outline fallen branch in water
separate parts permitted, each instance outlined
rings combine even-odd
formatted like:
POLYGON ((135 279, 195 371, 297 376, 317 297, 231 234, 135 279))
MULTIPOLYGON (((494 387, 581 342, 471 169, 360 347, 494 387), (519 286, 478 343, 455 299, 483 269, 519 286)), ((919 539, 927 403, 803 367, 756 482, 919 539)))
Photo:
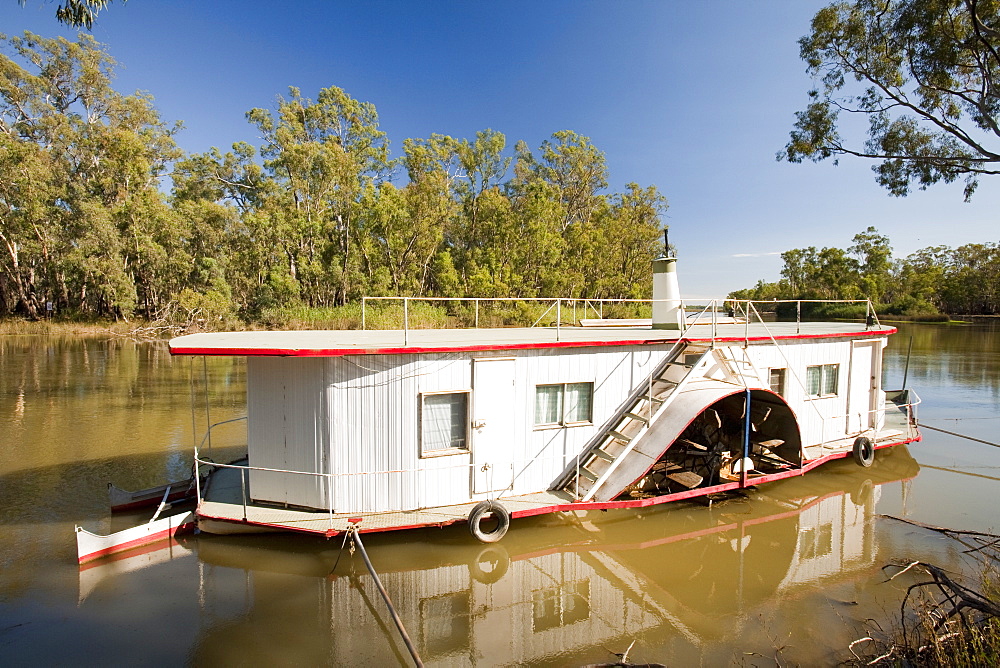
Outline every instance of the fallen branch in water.
MULTIPOLYGON (((917 580, 907 587, 900 605, 900 637, 893 638, 885 633, 872 633, 850 643, 848 649, 858 665, 976 666, 981 665, 996 665, 1000 652, 1000 602, 957 581, 956 575, 936 565, 920 561, 889 564, 882 570, 897 569, 885 582, 893 581, 907 573, 917 573, 917 580), (869 651, 857 651, 864 645, 869 651)), ((973 553, 983 563, 982 582, 989 592, 990 582, 997 582, 1000 569, 1000 536, 988 532, 959 530, 930 525, 889 515, 879 515, 884 518, 902 522, 940 533, 969 548, 966 553, 973 553)))
POLYGON ((1000 541, 1000 535, 991 533, 975 531, 953 529, 931 525, 891 515, 881 514, 877 514, 876 517, 890 519, 909 524, 930 530, 951 535, 963 535, 992 538, 1000 541))

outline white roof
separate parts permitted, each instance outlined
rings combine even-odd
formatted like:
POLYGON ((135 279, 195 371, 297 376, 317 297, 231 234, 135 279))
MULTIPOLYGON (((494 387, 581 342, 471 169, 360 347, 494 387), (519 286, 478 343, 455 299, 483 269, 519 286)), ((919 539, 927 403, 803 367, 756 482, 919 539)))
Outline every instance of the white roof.
MULTIPOLYGON (((250 331, 194 334, 174 338, 169 343, 171 353, 175 355, 286 356, 340 356, 347 355, 502 350, 672 343, 681 337, 681 331, 634 327, 560 327, 468 329, 354 330, 264 331, 250 331)), ((772 338, 788 340, 839 337, 861 338, 893 334, 896 328, 876 326, 866 330, 864 323, 812 323, 777 322, 762 324, 700 324, 688 327, 683 338, 694 341, 741 342, 767 342, 772 338)))

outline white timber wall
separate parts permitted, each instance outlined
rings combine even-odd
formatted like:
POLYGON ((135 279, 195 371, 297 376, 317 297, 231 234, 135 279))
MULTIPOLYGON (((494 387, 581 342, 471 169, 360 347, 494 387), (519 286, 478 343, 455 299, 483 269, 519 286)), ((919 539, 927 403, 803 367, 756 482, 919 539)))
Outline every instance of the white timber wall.
MULTIPOLYGON (((488 357, 514 358, 514 404, 507 408, 515 437, 508 445, 512 470, 496 473, 514 481, 509 495, 545 490, 579 451, 667 351, 667 347, 651 346, 638 350, 626 348, 549 349, 490 353, 436 353, 415 355, 357 356, 328 359, 331 470, 338 474, 334 479, 334 504, 336 512, 366 512, 409 509, 461 503, 493 495, 471 493, 473 451, 476 447, 476 430, 470 430, 470 451, 430 457, 420 456, 419 415, 420 397, 423 393, 473 391, 473 360, 488 357), (535 429, 534 424, 535 386, 541 384, 593 382, 593 421, 586 425, 535 429)), ((470 400, 470 422, 477 421, 470 400)))
MULTIPOLYGON (((762 387, 768 387, 768 373, 771 368, 786 368, 784 398, 796 416, 799 423, 803 447, 854 435, 849 429, 847 415, 849 391, 859 391, 850 387, 849 379, 852 357, 852 342, 860 339, 840 338, 830 339, 781 341, 780 348, 770 344, 753 344, 746 350, 760 374, 762 387), (816 398, 808 396, 806 387, 808 366, 839 364, 837 395, 816 398)), ((860 391, 875 392, 875 408, 884 409, 885 397, 879 381, 877 389, 862 388, 860 391)), ((885 337, 860 340, 875 340, 880 350, 887 344, 885 337)), ((881 375, 880 364, 876 374, 881 375)))
MULTIPOLYGON (((316 359, 256 357, 248 359, 247 397, 248 425, 248 454, 251 467, 324 473, 329 441, 329 432, 325 398, 326 384, 323 364, 316 359)), ((251 470, 248 480, 251 499, 291 505, 324 508, 329 502, 326 494, 327 480, 314 476, 251 470)))
MULTIPOLYGON (((434 456, 420 456, 420 396, 432 392, 470 392, 469 421, 474 424, 474 360, 489 357, 514 358, 514 403, 507 408, 514 435, 501 459, 514 463, 503 475, 512 483, 504 495, 545 491, 669 350, 669 345, 640 346, 563 348, 511 351, 348 356, 332 358, 251 358, 248 365, 248 441, 251 466, 331 474, 323 479, 255 471, 251 477, 251 498, 345 513, 391 511, 464 503, 499 494, 473 494, 473 461, 483 461, 483 452, 476 452, 476 429, 469 429, 469 450, 434 456), (582 425, 535 428, 534 423, 535 386, 560 383, 594 383, 592 423, 582 425)), ((846 418, 852 338, 782 342, 780 350, 772 344, 752 344, 746 351, 760 374, 759 386, 767 387, 769 368, 786 368, 785 397, 799 421, 804 446, 848 436, 846 418), (840 364, 837 396, 809 399, 804 386, 807 366, 840 364)), ((743 355, 742 347, 732 346, 730 357, 743 355)), ((722 375, 719 365, 707 369, 708 375, 722 375)), ((877 405, 884 406, 884 394, 878 389, 877 405)))
MULTIPOLYGON (((667 346, 527 350, 490 353, 441 353, 352 356, 332 358, 251 358, 248 368, 248 432, 250 466, 330 473, 328 480, 257 471, 251 477, 251 496, 256 499, 326 509, 330 504, 337 513, 400 510, 463 503, 498 494, 472 494, 472 464, 476 430, 470 430, 470 450, 422 458, 420 449, 419 412, 421 393, 473 391, 473 360, 488 357, 514 358, 515 398, 508 411, 516 436, 508 446, 512 487, 505 495, 546 490, 632 390, 668 352, 667 346), (586 425, 546 428, 534 428, 535 386, 541 384, 593 382, 593 421, 586 425), (332 499, 324 490, 330 484, 332 499)), ((476 420, 471 399, 469 421, 476 420)))

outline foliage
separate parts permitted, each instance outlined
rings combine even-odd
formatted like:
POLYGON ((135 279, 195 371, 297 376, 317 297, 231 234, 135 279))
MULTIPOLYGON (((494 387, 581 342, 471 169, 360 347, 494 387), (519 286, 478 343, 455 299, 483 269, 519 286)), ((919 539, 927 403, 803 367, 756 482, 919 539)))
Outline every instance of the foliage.
MULTIPOLYGON (((728 298, 754 300, 867 299, 873 302, 878 313, 926 319, 939 313, 993 315, 1000 314, 1000 244, 994 243, 964 245, 954 249, 946 246, 929 247, 918 251, 901 260, 894 260, 889 239, 870 227, 853 237, 853 245, 847 249, 811 247, 786 251, 781 256, 784 262, 780 281, 773 283, 758 281, 755 287, 731 292, 728 298)), ((862 305, 802 305, 811 316, 838 317, 864 317, 866 306, 862 305)), ((792 305, 779 308, 780 312, 795 309, 792 305)))
POLYGON ((817 83, 805 110, 799 112, 788 144, 777 157, 797 162, 848 155, 875 160, 876 181, 894 195, 905 196, 914 184, 922 190, 936 183, 965 178, 965 199, 972 197, 980 176, 1000 174, 1000 80, 1000 0, 857 0, 853 3, 837 2, 821 9, 812 20, 811 33, 800 40, 800 54, 817 83), (860 116, 868 119, 867 140, 862 146, 841 137, 841 128, 853 130, 851 121, 842 124, 842 117, 860 116))
POLYGON ((27 33, 0 41, 14 56, 0 55, 0 270, 0 312, 17 312, 37 318, 47 300, 55 303, 58 309, 128 318, 137 311, 148 316, 163 307, 180 284, 187 261, 179 245, 178 220, 157 188, 168 163, 179 155, 171 137, 177 128, 162 124, 148 95, 122 95, 111 88, 114 62, 94 39, 82 34, 75 43, 62 38, 48 39, 27 33))
MULTIPOLYGON (((78 28, 84 27, 90 31, 99 12, 111 4, 111 0, 66 0, 57 6, 55 16, 58 21, 68 26, 78 28)), ((25 4, 26 0, 19 0, 21 5, 25 4)), ((128 0, 121 0, 123 4, 128 0)))
MULTIPOLYGON (((116 63, 91 36, 51 40, 29 34, 0 41, 10 54, 0 56, 0 314, 40 318, 51 301, 57 314, 125 319, 136 317, 216 328, 235 325, 234 319, 283 326, 319 326, 360 321, 347 307, 364 295, 384 296, 640 298, 650 296, 649 263, 661 250, 662 218, 668 203, 655 187, 629 183, 623 193, 608 192, 605 156, 588 138, 568 130, 556 132, 534 152, 520 141, 510 153, 505 135, 487 128, 468 140, 441 135, 404 140, 400 157, 393 159, 375 107, 331 85, 312 99, 293 87, 270 108, 252 108, 246 115, 259 146, 241 140, 228 149, 183 156, 172 140, 178 127, 162 123, 148 95, 118 93, 111 85, 116 63), (161 179, 169 173, 173 184, 167 195, 161 179)), ((500 323, 524 322, 534 307, 504 306, 486 316, 500 323)), ((438 306, 411 314, 432 323, 463 316, 461 306, 438 306)))

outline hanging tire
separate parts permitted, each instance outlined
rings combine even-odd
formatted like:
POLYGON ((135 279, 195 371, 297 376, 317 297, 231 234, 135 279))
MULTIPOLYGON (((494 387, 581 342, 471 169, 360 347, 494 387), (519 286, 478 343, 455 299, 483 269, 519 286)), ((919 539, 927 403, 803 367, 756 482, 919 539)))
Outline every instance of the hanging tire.
POLYGON ((861 436, 856 439, 853 446, 853 455, 856 463, 861 466, 866 468, 871 466, 874 461, 874 445, 870 438, 861 436))
POLYGON ((482 549, 469 565, 470 573, 475 580, 484 584, 493 584, 500 580, 510 567, 510 557, 504 547, 497 545, 488 545, 482 549), (484 563, 491 567, 487 570, 483 568, 484 563))
POLYGON ((478 503, 469 514, 468 525, 470 533, 479 541, 485 543, 494 543, 499 541, 506 533, 509 528, 511 517, 510 513, 501 505, 495 501, 485 500, 478 503), (497 522, 496 527, 488 531, 483 528, 483 521, 487 515, 491 515, 497 522))

